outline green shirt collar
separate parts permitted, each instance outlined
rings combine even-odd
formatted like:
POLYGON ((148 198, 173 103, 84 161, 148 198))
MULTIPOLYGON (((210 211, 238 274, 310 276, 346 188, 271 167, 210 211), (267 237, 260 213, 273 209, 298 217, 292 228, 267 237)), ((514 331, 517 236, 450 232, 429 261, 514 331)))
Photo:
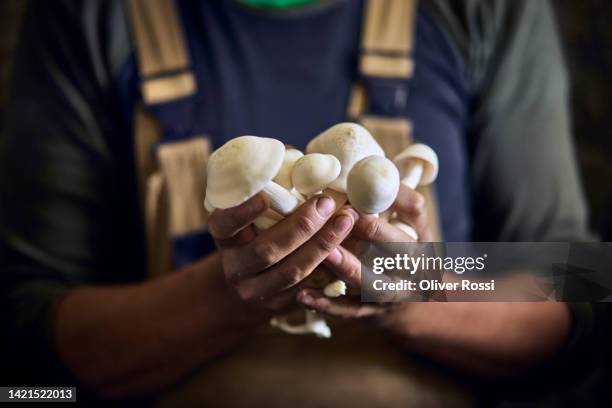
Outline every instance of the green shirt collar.
POLYGON ((237 0, 240 2, 247 5, 256 7, 269 8, 283 9, 308 5, 316 2, 320 0, 237 0))

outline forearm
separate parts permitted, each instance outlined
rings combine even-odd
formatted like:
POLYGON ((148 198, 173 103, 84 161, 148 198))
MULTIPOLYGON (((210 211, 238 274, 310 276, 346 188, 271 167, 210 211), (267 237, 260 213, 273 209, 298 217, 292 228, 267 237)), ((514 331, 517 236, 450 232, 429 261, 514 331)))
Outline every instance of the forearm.
POLYGON ((571 319, 566 305, 562 303, 529 303, 525 302, 497 303, 474 302, 470 303, 408 303, 401 306, 384 318, 381 323, 397 334, 404 344, 411 349, 447 364, 478 374, 492 374, 505 376, 550 357, 560 350, 569 335, 571 319))
POLYGON ((140 284, 111 287, 93 287, 76 289, 61 300, 57 306, 55 320, 55 335, 58 352, 67 366, 79 380, 105 396, 124 396, 154 391, 172 383, 191 371, 199 364, 231 347, 252 327, 263 320, 263 316, 255 316, 226 284, 218 256, 214 255, 190 267, 167 276, 140 284))

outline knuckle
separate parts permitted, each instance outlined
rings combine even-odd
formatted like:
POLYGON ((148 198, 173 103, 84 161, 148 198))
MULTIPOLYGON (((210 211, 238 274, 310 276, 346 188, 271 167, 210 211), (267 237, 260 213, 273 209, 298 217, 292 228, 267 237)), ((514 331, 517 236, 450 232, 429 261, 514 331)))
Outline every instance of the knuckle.
POLYGON ((374 239, 380 234, 381 226, 381 225, 378 219, 374 218, 372 218, 367 224, 365 230, 365 236, 370 239, 374 239))
POLYGON ((282 284, 286 287, 291 287, 296 285, 302 281, 304 273, 300 267, 296 266, 291 266, 282 271, 282 284))
POLYGON ((207 225, 207 229, 210 234, 213 238, 222 238, 221 236, 221 232, 218 224, 218 220, 216 216, 212 215, 211 215, 208 220, 207 225))
POLYGON ((257 263, 263 267, 267 267, 275 263, 276 263, 277 251, 275 245, 268 241, 262 240, 256 240, 253 245, 252 249, 254 257, 257 263))
POLYGON ((333 232, 328 230, 322 233, 317 237, 316 242, 319 250, 323 252, 331 252, 337 245, 336 240, 337 242, 337 235, 333 232))
POLYGON ((251 302, 255 300, 255 296, 253 291, 246 287, 241 285, 240 285, 236 287, 235 287, 238 294, 241 300, 245 302, 251 302))
POLYGON ((296 218, 295 223, 296 230, 303 236, 312 236, 316 231, 316 227, 314 222, 307 215, 301 215, 296 218))

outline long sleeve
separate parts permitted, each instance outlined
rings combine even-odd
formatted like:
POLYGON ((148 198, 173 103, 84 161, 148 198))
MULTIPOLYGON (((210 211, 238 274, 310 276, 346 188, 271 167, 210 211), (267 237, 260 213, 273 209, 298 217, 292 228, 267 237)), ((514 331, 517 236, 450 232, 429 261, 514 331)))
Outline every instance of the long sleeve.
POLYGON ((54 353, 51 332, 53 306, 69 288, 86 284, 135 280, 141 273, 142 248, 131 153, 131 134, 114 83, 118 61, 127 55, 125 24, 121 26, 122 10, 120 2, 90 2, 80 5, 66 1, 38 1, 31 4, 26 17, 14 71, 13 84, 0 146, 0 317, 3 329, 0 333, 1 347, 13 384, 20 370, 28 373, 29 384, 36 372, 45 383, 60 379, 54 376, 59 365, 54 353), (115 41, 123 35, 123 44, 115 41))

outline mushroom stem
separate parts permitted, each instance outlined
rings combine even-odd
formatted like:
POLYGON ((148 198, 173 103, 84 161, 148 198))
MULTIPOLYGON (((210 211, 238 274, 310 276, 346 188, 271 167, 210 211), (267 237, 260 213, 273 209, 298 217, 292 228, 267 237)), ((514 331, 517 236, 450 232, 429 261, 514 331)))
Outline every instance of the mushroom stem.
POLYGON ((254 220, 253 223, 259 230, 265 230, 275 225, 285 217, 269 209, 254 220))
POLYGON ((345 282, 341 280, 335 280, 324 287, 323 291, 324 295, 330 298, 334 298, 346 295, 347 286, 345 282))
POLYGON ((424 172, 424 168, 423 163, 419 160, 412 160, 406 168, 406 175, 402 178, 401 182, 408 187, 412 189, 416 189, 420 182, 424 172))
POLYGON ((410 226, 402 222, 397 219, 391 219, 390 224, 401 230, 416 241, 418 241, 418 235, 414 229, 410 226))
POLYGON ((323 338, 331 338, 331 331, 324 318, 309 310, 305 310, 305 323, 298 325, 290 325, 284 317, 275 317, 270 320, 271 326, 276 327, 285 332, 291 334, 299 335, 302 334, 314 334, 318 337, 323 338))
POLYGON ((270 197, 270 208, 280 214, 286 216, 293 212, 300 203, 301 200, 286 189, 273 181, 271 181, 266 184, 262 191, 270 197))
MULTIPOLYGON (((400 182, 411 189, 415 189, 420 184, 424 171, 424 166, 421 160, 413 160, 406 166, 406 173, 400 182)), ((398 220, 395 213, 391 215, 390 224, 398 228, 416 241, 418 241, 418 235, 412 227, 398 220)))

